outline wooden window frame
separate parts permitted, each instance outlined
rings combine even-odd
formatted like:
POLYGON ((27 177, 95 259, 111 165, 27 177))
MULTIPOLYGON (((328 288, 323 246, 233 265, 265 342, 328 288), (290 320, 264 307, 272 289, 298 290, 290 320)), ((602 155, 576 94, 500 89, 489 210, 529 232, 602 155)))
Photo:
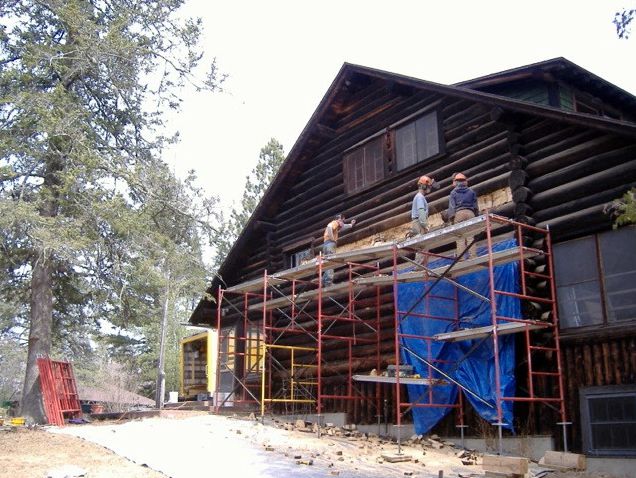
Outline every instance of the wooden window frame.
MULTIPOLYGON (((397 175, 419 168, 435 160, 446 153, 443 130, 443 124, 441 120, 438 102, 414 113, 370 136, 344 151, 343 158, 343 178, 345 194, 352 195, 368 190, 369 188, 397 175), (435 114, 437 148, 437 152, 429 156, 417 159, 415 163, 407 166, 402 169, 398 169, 397 162, 397 143, 396 134, 399 129, 415 123, 429 114, 435 114), (380 156, 382 163, 382 176, 378 178, 377 173, 373 178, 363 177, 363 181, 357 181, 352 175, 356 174, 355 167, 355 155, 365 151, 368 146, 376 141, 380 143, 380 156)), ((365 163, 362 169, 366 172, 367 168, 365 163)))
MULTIPOLYGON (((445 145, 443 131, 443 127, 438 109, 428 109, 408 121, 398 123, 392 130, 392 161, 394 165, 395 172, 400 174, 406 171, 420 167, 427 164, 445 154, 445 145), (437 152, 425 157, 418 157, 414 163, 401 168, 398 161, 398 131, 409 126, 414 125, 423 118, 433 114, 435 115, 437 152)), ((416 143, 416 155, 419 149, 416 143)), ((417 140, 417 132, 416 137, 417 140)))
MULTIPOLYGON (((609 304, 607 304, 607 296, 606 283, 607 277, 601 249, 601 235, 614 233, 617 230, 613 230, 585 236, 562 243, 563 244, 590 237, 594 241, 597 276, 595 279, 599 285, 601 315, 599 323, 587 325, 563 327, 563 317, 560 317, 559 327, 567 334, 572 333, 586 332, 600 328, 607 329, 621 329, 632 326, 636 323, 636 317, 622 321, 620 320, 610 320, 609 315, 609 304)), ((628 225, 620 229, 633 228, 636 232, 636 226, 628 225)), ((558 273, 555 269, 555 280, 558 273)), ((557 301, 560 299, 557 294, 557 301)))
POLYGON ((629 385, 621 385, 599 386, 586 387, 579 389, 579 394, 581 425, 583 444, 583 452, 592 456, 623 457, 636 457, 636 446, 632 449, 621 449, 601 448, 598 443, 594 443, 592 425, 632 424, 632 426, 636 426, 636 420, 605 420, 606 423, 602 423, 603 421, 592 416, 590 404, 591 400, 596 399, 625 398, 632 397, 636 402, 636 385, 631 384, 629 385))
POLYGON ((386 134, 376 134, 362 143, 346 151, 343 157, 343 173, 345 194, 356 194, 365 190, 387 178, 389 174, 388 168, 389 164, 387 160, 389 146, 386 134), (374 143, 378 143, 379 149, 379 156, 372 157, 367 154, 370 152, 371 147, 374 143), (362 174, 361 181, 357 181, 357 174, 362 174), (378 178, 378 172, 382 174, 378 178), (373 174, 370 173, 373 168, 373 174))
POLYGON ((302 264, 302 260, 300 261, 298 260, 301 255, 306 255, 310 261, 313 257, 311 245, 306 245, 308 246, 298 249, 291 250, 287 252, 287 264, 288 268, 294 268, 299 266, 302 264))

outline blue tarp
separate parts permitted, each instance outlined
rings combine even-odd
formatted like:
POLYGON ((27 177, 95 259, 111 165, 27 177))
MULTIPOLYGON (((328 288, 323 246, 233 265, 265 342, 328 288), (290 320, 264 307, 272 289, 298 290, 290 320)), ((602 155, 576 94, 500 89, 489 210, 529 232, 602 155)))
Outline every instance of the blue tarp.
MULTIPOLYGON (((425 378, 429 377, 429 366, 405 349, 408 349, 434 365, 492 406, 487 405, 469 393, 464 394, 482 418, 492 423, 497 422, 493 341, 490 335, 488 338, 453 342, 429 341, 416 338, 401 337, 402 363, 413 365, 415 372, 425 378)), ((490 304, 442 279, 432 289, 424 300, 417 302, 435 281, 398 284, 398 309, 401 314, 425 314, 428 316, 401 315, 400 333, 430 336, 440 333, 483 326, 492 324, 490 304), (454 320, 458 311, 459 317, 459 328, 454 320)), ((515 390, 514 364, 515 359, 514 334, 498 337, 500 371, 500 387, 502 396, 514 396, 515 390)), ((458 387, 451 383, 447 385, 424 386, 408 385, 409 400, 413 403, 456 404, 458 387)), ((452 409, 443 407, 416 407, 412 409, 415 431, 418 435, 426 433, 452 409)), ((519 292, 518 266, 516 262, 494 267, 495 286, 497 290, 519 292)), ((489 273, 485 270, 461 276, 456 282, 484 296, 489 297, 489 273)), ((519 299, 497 294, 497 316, 520 318, 521 314, 519 299)), ((512 402, 503 401, 503 421, 508 429, 512 430, 512 402)), ((492 247, 494 252, 517 246, 515 240, 499 242, 492 247)), ((429 265, 435 267, 451 261, 441 260, 429 265)), ((442 375, 435 372, 432 378, 443 379, 442 375)), ((478 251, 478 255, 486 253, 483 249, 478 251)))

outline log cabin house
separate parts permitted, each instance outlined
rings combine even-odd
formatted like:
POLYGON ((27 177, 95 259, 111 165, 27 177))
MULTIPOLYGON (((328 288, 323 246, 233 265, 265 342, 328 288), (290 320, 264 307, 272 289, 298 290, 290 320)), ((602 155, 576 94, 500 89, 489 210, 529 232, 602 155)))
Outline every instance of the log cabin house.
MULTIPOLYGON (((304 383, 298 379, 294 406, 318 407, 318 412, 345 412, 353 423, 375 423, 378 415, 390 423, 410 420, 409 407, 402 407, 405 385, 391 386, 371 382, 352 382, 352 376, 380 372, 399 362, 395 294, 397 290, 387 281, 352 293, 346 285, 334 294, 311 292, 322 288, 317 279, 324 265, 319 256, 323 229, 337 212, 358 220, 354 228, 339 237, 338 252, 349 266, 336 269, 336 283, 352 284, 352 265, 370 268, 391 275, 396 263, 390 255, 356 256, 355 251, 404 241, 410 222, 410 206, 418 176, 426 174, 435 178, 442 187, 428 195, 432 241, 426 248, 439 256, 452 252, 454 241, 433 241, 447 230, 439 213, 447 208, 452 173, 462 171, 478 195, 480 210, 521 224, 514 236, 520 244, 543 249, 547 254, 536 257, 521 256, 518 261, 529 277, 524 280, 521 321, 553 321, 554 327, 536 331, 539 345, 531 346, 528 332, 511 335, 518 346, 514 370, 517 386, 513 426, 527 434, 552 433, 558 446, 597 456, 636 456, 636 226, 615 227, 604 207, 636 185, 636 97, 561 57, 448 86, 352 64, 344 64, 307 124, 219 271, 219 277, 207 292, 218 301, 201 300, 190 319, 193 324, 219 326, 227 343, 219 347, 220 383, 235 406, 243 400, 284 412, 290 402, 274 400, 285 369, 307 370, 304 383), (277 365, 264 382, 263 344, 276 344, 266 359, 277 365), (279 271, 311 271, 298 282, 279 271), (543 409, 531 396, 557 396, 543 409), (354 321, 332 319, 355 306, 354 321), (263 306, 276 290, 282 298, 270 308, 263 306), (312 300, 296 302, 297 297, 308 290, 312 300), (375 324, 364 331, 355 320, 375 324), (545 238, 531 228, 550 231, 545 238), (557 364, 541 370, 541 362, 557 364), (331 335, 315 341, 329 328, 331 335), (301 333, 290 333, 300 323, 301 333)), ((451 433, 459 421, 473 435, 480 431, 480 418, 466 406, 456 408, 436 425, 435 431, 451 433)), ((475 236, 488 246, 498 235, 509 238, 513 226, 475 236)))

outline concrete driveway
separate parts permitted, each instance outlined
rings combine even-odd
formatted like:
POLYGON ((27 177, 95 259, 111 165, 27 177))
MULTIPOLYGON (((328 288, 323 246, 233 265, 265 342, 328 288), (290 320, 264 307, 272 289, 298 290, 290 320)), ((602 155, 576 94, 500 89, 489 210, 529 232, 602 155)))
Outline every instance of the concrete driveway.
MULTIPOLYGON (((210 476, 215 473, 230 473, 234 476, 249 477, 314 477, 339 476, 344 478, 404 476, 404 472, 370 465, 357 457, 358 446, 345 443, 335 444, 327 438, 319 439, 312 433, 306 433, 299 437, 290 436, 290 432, 253 421, 233 419, 223 416, 201 415, 180 419, 155 418, 119 423, 72 426, 51 430, 57 433, 70 434, 101 445, 124 457, 175 478, 189 478, 201 476, 210 476), (312 465, 304 464, 311 459, 312 465)), ((428 476, 416 472, 415 476, 428 476)))

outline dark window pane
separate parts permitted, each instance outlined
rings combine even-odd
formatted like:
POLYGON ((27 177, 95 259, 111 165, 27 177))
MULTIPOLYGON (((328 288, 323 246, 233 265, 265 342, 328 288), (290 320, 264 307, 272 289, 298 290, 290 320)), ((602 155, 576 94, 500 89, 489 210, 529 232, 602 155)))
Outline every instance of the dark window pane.
POLYGON ((589 409, 592 422, 607 421, 608 417, 606 402, 606 398, 596 398, 589 400, 589 409))
POLYGON ((601 298, 600 289, 598 281, 591 281, 589 282, 558 287, 557 291, 559 310, 559 317, 561 328, 578 327, 603 323, 601 298))
POLYGON ((609 321, 619 321, 636 319, 636 227, 631 226, 615 230, 599 235, 599 239, 604 280, 608 318, 609 321))
POLYGON ((591 425, 592 437, 592 445, 594 449, 604 449, 611 448, 611 425, 597 425, 591 425))
POLYGON ((555 245, 554 250, 555 277, 561 328, 579 327, 603 323, 603 315, 595 239, 591 236, 555 245))
POLYGON ((598 270, 596 256, 596 250, 594 238, 590 236, 584 238, 566 242, 554 246, 554 256, 556 275, 556 285, 568 285, 582 282, 590 280, 598 280, 598 270))

